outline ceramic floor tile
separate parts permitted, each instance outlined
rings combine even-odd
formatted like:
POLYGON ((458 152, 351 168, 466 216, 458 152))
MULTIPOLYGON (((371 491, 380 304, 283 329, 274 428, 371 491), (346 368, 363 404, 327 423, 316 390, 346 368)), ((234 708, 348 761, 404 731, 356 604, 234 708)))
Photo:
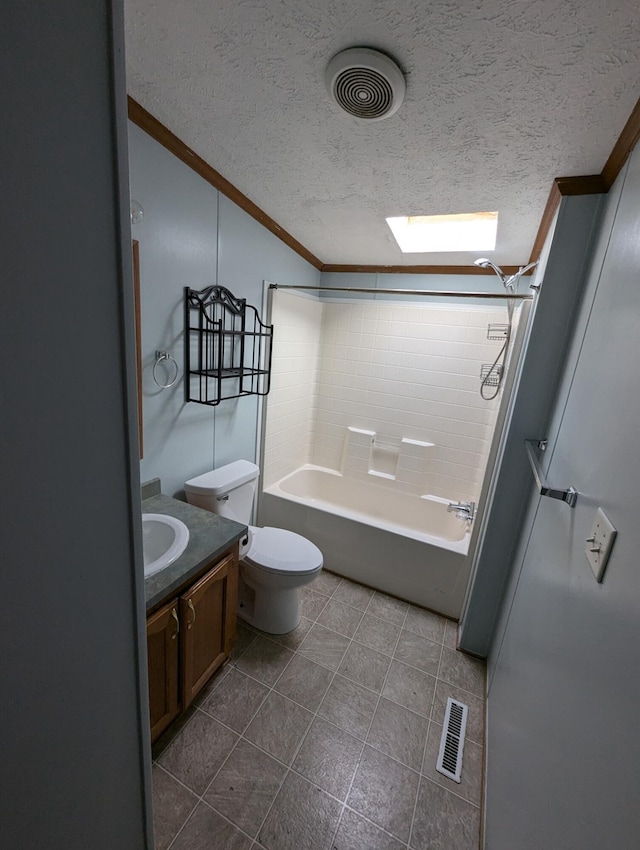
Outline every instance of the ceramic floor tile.
POLYGON ((313 714, 290 700, 273 691, 267 698, 246 731, 244 737, 279 760, 286 764, 290 764, 313 718, 313 714))
POLYGON ((310 585, 311 590, 326 596, 331 596, 340 584, 342 580, 341 577, 334 574, 323 569, 310 585))
POLYGON ((324 608, 328 601, 328 597, 315 592, 307 586, 299 589, 300 609, 301 615, 310 620, 316 620, 324 608))
POLYGON ((290 632, 280 635, 270 635, 269 637, 272 641, 276 642, 293 650, 297 649, 312 626, 314 622, 302 617, 298 626, 290 632))
POLYGON ((342 810, 342 805, 316 786, 290 771, 263 826, 258 837, 265 850, 328 850, 342 810))
POLYGON ((421 608, 411 605, 404 624, 404 628, 432 641, 439 643, 443 642, 445 631, 446 619, 442 616, 421 608))
POLYGON ((320 615, 317 622, 343 635, 350 638, 354 635, 363 616, 363 612, 359 609, 351 607, 334 599, 330 599, 320 615))
POLYGON ((153 819, 156 850, 166 850, 195 807, 198 802, 197 796, 188 790, 174 778, 155 764, 152 770, 153 798, 153 819))
POLYGON ((465 739, 461 776, 461 782, 457 783, 437 771, 436 766, 443 726, 433 722, 430 725, 427 745, 425 751, 422 773, 429 778, 456 794, 477 805, 481 803, 482 772, 483 768, 482 747, 470 740, 465 739))
POLYGON ((201 709, 236 731, 242 733, 258 709, 268 692, 268 688, 236 669, 231 667, 230 672, 220 684, 201 705, 201 709))
POLYGON ((275 797, 284 778, 287 768, 246 741, 241 739, 207 791, 204 798, 206 802, 250 835, 255 836, 275 797))
POLYGON ((458 651, 444 647, 438 677, 453 685, 478 696, 484 698, 485 694, 485 663, 458 651))
POLYGON ((409 835, 419 779, 418 774, 387 756, 366 746, 348 798, 348 805, 402 841, 407 842, 409 835))
POLYGON ((392 702, 382 698, 377 708, 371 728, 367 738, 367 743, 415 770, 421 770, 429 722, 426 718, 392 702))
POLYGON ((447 700, 450 696, 468 706, 466 737, 481 745, 484 741, 484 700, 480 697, 475 696, 468 692, 459 689, 443 681, 437 681, 431 719, 442 725, 444 721, 447 700))
POLYGON ((410 845, 413 850, 477 850, 479 841, 480 811, 477 807, 455 795, 428 779, 423 778, 420 785, 410 845))
POLYGON ((391 662, 391 658, 352 641, 338 670, 344 676, 353 680, 366 687, 379 693, 382 689, 389 666, 391 662))
POLYGON ((477 850, 482 772, 485 664, 454 650, 458 625, 432 613, 325 572, 302 592, 304 614, 299 626, 286 636, 266 635, 239 621, 233 666, 228 663, 201 692, 194 707, 153 746, 160 765, 153 766, 154 822, 158 850, 204 850, 410 850, 453 850, 477 850), (448 695, 469 705, 461 784, 454 783, 434 770, 448 695), (413 829, 410 833, 416 795, 417 803, 413 829), (242 740, 232 731, 245 732, 242 740), (340 802, 348 794, 346 807, 340 802))
POLYGON ((404 850, 405 846, 394 838, 359 815, 355 812, 345 807, 341 820, 340 825, 332 846, 332 850, 404 850))
POLYGON ((313 625, 297 651, 305 657, 331 670, 337 670, 349 644, 349 639, 330 630, 318 624, 313 625))
POLYGON ((231 664, 227 663, 218 669, 216 672, 198 694, 192 703, 196 706, 200 706, 221 683, 234 668, 231 664))
POLYGON ((244 652, 257 637, 257 633, 238 618, 237 621, 235 642, 229 658, 229 663, 234 664, 241 656, 244 652))
POLYGON ((428 718, 430 716, 436 683, 435 677, 408 666, 394 659, 391 664, 382 694, 387 698, 428 718))
POLYGON ((378 695, 349 679, 336 675, 327 692, 318 710, 318 714, 353 735, 363 740, 366 736, 378 702, 378 695))
POLYGON ((442 649, 441 645, 407 630, 403 630, 398 641, 394 656, 397 660, 417 668, 433 676, 437 676, 442 649))
POLYGON ((320 718, 315 718, 293 763, 292 767, 310 781, 334 796, 344 801, 357 766, 362 749, 362 742, 320 718))
POLYGON ((191 721, 179 734, 159 759, 159 763, 182 782, 198 794, 202 794, 238 739, 237 735, 201 711, 197 711, 191 721))
POLYGON ((338 601, 364 611, 367 607, 373 595, 373 591, 349 580, 344 579, 334 593, 332 597, 338 601))
POLYGON ((258 636, 240 658, 236 664, 237 669, 270 686, 273 685, 293 657, 293 652, 287 648, 262 636, 258 636))
POLYGON ((447 619, 445 626, 444 645, 451 649, 455 650, 457 646, 457 641, 458 623, 447 619))
POLYGON ((409 607, 408 603, 395 599, 375 591, 367 609, 368 613, 386 620, 398 626, 402 626, 409 607))
POLYGON ((235 827, 215 812, 206 804, 201 802, 172 846, 171 850, 250 850, 252 841, 244 835, 235 827))
POLYGON ((198 710, 196 704, 192 703, 167 729, 152 745, 152 757, 153 761, 158 761, 163 753, 167 750, 170 745, 191 720, 198 710))
POLYGON ((333 672, 296 653, 294 657, 276 683, 274 689, 285 696, 311 710, 315 711, 324 697, 333 677, 333 672))
POLYGON ((377 651, 387 655, 392 656, 394 652, 400 631, 399 627, 387 621, 374 616, 368 612, 364 616, 354 636, 355 640, 377 651))

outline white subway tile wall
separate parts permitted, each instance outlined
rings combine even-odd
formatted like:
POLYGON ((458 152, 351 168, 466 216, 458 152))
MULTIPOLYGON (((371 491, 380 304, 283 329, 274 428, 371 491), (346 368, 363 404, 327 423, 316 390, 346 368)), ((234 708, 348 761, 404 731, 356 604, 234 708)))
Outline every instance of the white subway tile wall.
POLYGON ((273 319, 275 327, 274 387, 268 401, 265 485, 269 485, 306 461, 359 477, 367 476, 378 462, 384 475, 376 475, 375 483, 419 495, 434 495, 453 500, 478 499, 500 400, 484 401, 479 394, 481 364, 494 362, 503 342, 487 340, 487 324, 507 322, 505 306, 419 304, 320 302, 275 292, 273 319), (361 438, 348 428, 375 432, 375 437, 369 437, 370 459, 361 438), (402 439, 435 444, 431 447, 415 447, 410 451, 402 439), (293 299, 305 306, 290 306, 293 299))
POLYGON ((273 295, 272 321, 274 325, 271 390, 267 399, 267 418, 265 431, 264 478, 263 485, 268 486, 310 461, 312 428, 315 411, 317 382, 321 341, 323 305, 318 299, 291 293, 275 291, 273 295))

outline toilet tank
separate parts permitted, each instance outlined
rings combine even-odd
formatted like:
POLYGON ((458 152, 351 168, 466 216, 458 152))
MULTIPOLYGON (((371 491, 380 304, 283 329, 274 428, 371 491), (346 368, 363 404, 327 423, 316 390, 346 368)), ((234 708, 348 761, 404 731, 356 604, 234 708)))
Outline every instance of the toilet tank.
POLYGON ((258 466, 246 460, 239 460, 193 478, 184 483, 188 503, 248 525, 250 521, 259 472, 258 466))

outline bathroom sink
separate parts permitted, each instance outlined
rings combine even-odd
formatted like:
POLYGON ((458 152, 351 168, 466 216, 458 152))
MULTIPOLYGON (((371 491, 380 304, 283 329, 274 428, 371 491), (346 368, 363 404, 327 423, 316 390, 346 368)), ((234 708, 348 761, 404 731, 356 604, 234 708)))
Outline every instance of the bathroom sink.
POLYGON ((174 561, 184 552, 189 540, 189 531, 186 525, 180 520, 169 515, 147 513, 142 515, 144 566, 144 575, 147 577, 166 567, 174 561))

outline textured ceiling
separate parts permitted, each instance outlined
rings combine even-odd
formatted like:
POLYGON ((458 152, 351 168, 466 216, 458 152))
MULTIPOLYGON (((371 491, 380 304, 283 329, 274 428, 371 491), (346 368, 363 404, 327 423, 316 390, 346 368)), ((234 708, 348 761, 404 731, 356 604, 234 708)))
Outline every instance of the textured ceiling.
POLYGON ((469 253, 401 254, 384 220, 386 216, 499 210, 500 218, 496 251, 489 255, 499 264, 520 264, 528 259, 553 178, 599 173, 636 102, 640 77, 640 18, 635 0, 235 0, 125 0, 128 93, 324 262, 370 264, 467 264, 474 258, 469 253), (331 104, 324 85, 324 68, 334 53, 353 45, 375 47, 392 55, 406 73, 407 92, 401 109, 389 119, 368 124, 348 117, 331 104))

